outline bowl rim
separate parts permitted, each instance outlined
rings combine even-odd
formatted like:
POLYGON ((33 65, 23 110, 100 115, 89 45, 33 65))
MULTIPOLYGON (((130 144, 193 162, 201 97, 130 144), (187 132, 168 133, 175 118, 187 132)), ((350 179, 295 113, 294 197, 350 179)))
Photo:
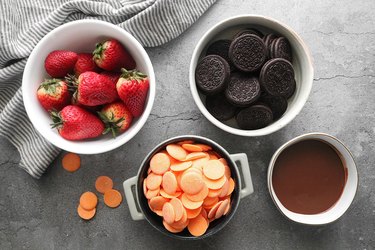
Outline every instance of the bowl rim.
POLYGON ((300 113, 306 102, 310 94, 312 86, 314 74, 313 61, 309 48, 298 34, 289 26, 277 20, 267 16, 261 15, 246 14, 244 15, 237 15, 223 20, 215 25, 205 32, 195 47, 191 58, 189 72, 189 80, 191 93, 196 104, 203 115, 213 124, 219 128, 229 133, 237 135, 251 137, 267 135, 272 133, 284 127, 296 117, 300 113), (302 97, 302 102, 295 105, 298 105, 294 113, 289 116, 290 119, 282 120, 278 123, 273 123, 265 128, 253 130, 245 130, 232 127, 221 122, 211 115, 207 110, 199 96, 195 81, 195 68, 203 48, 207 45, 204 41, 206 37, 226 23, 241 19, 248 19, 246 18, 262 19, 274 23, 274 24, 282 27, 290 33, 302 47, 307 59, 308 66, 307 70, 311 73, 311 78, 305 83, 307 86, 307 90, 302 97))
POLYGON ((34 48, 29 57, 26 64, 22 79, 22 86, 21 86, 23 94, 22 96, 26 112, 33 126, 40 135, 49 142, 60 149, 80 154, 95 154, 107 152, 115 149, 121 146, 130 140, 139 132, 146 122, 151 112, 154 102, 156 90, 156 83, 154 70, 150 59, 147 53, 141 44, 130 33, 119 27, 111 23, 105 21, 90 19, 83 20, 78 20, 66 23, 54 29, 45 35, 37 44, 34 48), (84 145, 84 143, 73 147, 61 143, 60 139, 65 140, 64 138, 57 139, 48 137, 38 125, 38 116, 33 111, 31 95, 25 94, 28 82, 26 77, 31 74, 32 67, 31 63, 37 60, 38 52, 46 41, 62 30, 81 24, 98 25, 102 25, 109 29, 114 29, 115 31, 120 33, 136 47, 141 52, 141 57, 144 61, 146 66, 149 70, 148 75, 150 82, 148 97, 143 114, 138 118, 138 122, 130 133, 121 138, 115 138, 112 143, 108 144, 104 147, 99 145, 87 151, 84 145))
POLYGON ((241 200, 240 193, 242 187, 242 183, 240 171, 236 163, 230 157, 231 154, 223 147, 215 141, 209 138, 203 136, 195 135, 180 135, 178 136, 174 136, 162 141, 149 151, 149 153, 145 156, 140 165, 137 174, 137 180, 136 184, 135 191, 136 202, 146 221, 155 229, 163 234, 168 236, 172 238, 183 240, 199 240, 213 235, 222 230, 229 222, 233 217, 237 210, 241 200), (232 201, 233 203, 232 207, 226 217, 219 219, 224 219, 220 223, 215 225, 215 230, 209 232, 197 237, 195 236, 183 236, 178 234, 174 234, 166 230, 161 230, 148 218, 146 210, 148 208, 144 208, 141 203, 140 198, 144 197, 143 192, 139 192, 139 190, 142 190, 142 186, 139 186, 139 182, 141 178, 141 174, 147 166, 148 160, 163 147, 169 143, 173 143, 184 140, 198 140, 205 143, 218 148, 220 150, 226 155, 222 156, 232 165, 234 170, 234 175, 232 172, 232 177, 237 184, 238 182, 238 187, 236 187, 238 194, 237 199, 232 201))
MULTIPOLYGON (((276 150, 272 156, 268 165, 267 174, 267 185, 270 196, 273 202, 277 209, 284 217, 293 222, 299 224, 313 226, 319 226, 323 225, 330 224, 338 220, 345 214, 352 204, 356 195, 357 195, 359 182, 358 168, 354 157, 352 153, 346 145, 340 140, 336 137, 326 133, 320 132, 310 132, 295 137, 289 140, 283 144, 276 150), (343 147, 350 157, 353 163, 353 167, 355 174, 354 178, 356 183, 354 187, 354 193, 350 201, 346 207, 342 212, 337 214, 334 219, 323 221, 325 222, 315 223, 303 222, 295 220, 294 218, 285 213, 280 207, 281 205, 284 209, 289 210, 285 207, 284 207, 277 197, 272 184, 272 179, 274 166, 277 159, 282 152, 287 148, 298 142, 308 140, 315 140, 310 137, 315 136, 325 137, 331 139, 339 144, 343 147)), ((326 143, 337 150, 335 146, 323 139, 324 143, 326 143)), ((307 216, 316 216, 314 214, 307 216)), ((339 200, 342 198, 340 196, 339 200)))

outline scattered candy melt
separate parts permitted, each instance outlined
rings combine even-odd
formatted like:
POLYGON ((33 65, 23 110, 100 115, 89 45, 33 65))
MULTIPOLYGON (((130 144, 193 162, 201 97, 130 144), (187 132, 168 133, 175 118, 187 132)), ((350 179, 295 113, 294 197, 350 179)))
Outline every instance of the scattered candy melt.
POLYGON ((74 153, 68 153, 64 155, 62 159, 62 165, 65 170, 69 172, 73 172, 77 171, 80 167, 81 163, 80 156, 74 153))
MULTIPOLYGON (((99 176, 95 183, 95 187, 98 192, 104 194, 104 202, 108 207, 115 208, 119 206, 122 201, 122 197, 121 193, 113 188, 113 183, 112 179, 107 176, 99 176)), ((95 216, 96 212, 96 208, 98 203, 98 199, 96 194, 92 192, 88 191, 81 195, 78 207, 77 208, 77 212, 80 217, 85 220, 90 220, 95 216)), ((158 202, 153 201, 152 207, 156 209, 162 209, 161 201, 156 201, 158 202)), ((160 197, 163 199, 165 198, 160 197)), ((159 199, 161 198, 156 198, 159 199)))

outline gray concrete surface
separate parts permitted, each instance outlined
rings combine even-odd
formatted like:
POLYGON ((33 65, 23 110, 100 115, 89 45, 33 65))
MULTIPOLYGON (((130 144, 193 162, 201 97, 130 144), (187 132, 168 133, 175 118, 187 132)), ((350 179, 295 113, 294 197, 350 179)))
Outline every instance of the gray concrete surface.
POLYGON ((109 153, 91 156, 82 156, 82 168, 72 175, 61 168, 61 156, 54 161, 41 180, 34 180, 18 167, 19 156, 15 148, 4 139, 0 138, 0 249, 174 249, 375 249, 375 173, 374 168, 375 100, 375 27, 375 0, 351 1, 297 1, 258 1, 220 0, 194 25, 176 40, 158 48, 147 49, 155 68, 157 79, 157 97, 152 114, 144 127, 132 141, 109 153), (243 138, 231 135, 218 129, 202 116, 193 102, 188 85, 188 66, 193 48, 203 33, 219 21, 231 16, 246 13, 262 14, 273 17, 293 27, 303 38, 311 49, 315 63, 315 80, 310 97, 300 115, 285 128, 271 135, 258 138, 243 138), (212 138, 232 152, 247 152, 249 159, 256 193, 242 201, 232 221, 220 233, 204 240, 192 242, 173 240, 157 232, 145 221, 132 221, 125 201, 118 209, 110 209, 104 206, 101 197, 96 218, 88 222, 83 221, 76 216, 76 208, 80 194, 87 190, 94 190, 93 184, 97 176, 105 174, 114 178, 116 188, 121 189, 122 181, 136 175, 140 162, 148 151, 161 141, 169 137, 184 134, 197 134, 212 138), (282 217, 271 201, 266 186, 266 175, 267 165, 274 151, 284 142, 298 135, 313 131, 327 132, 340 138, 352 150, 359 169, 359 186, 357 196, 347 213, 338 221, 327 226, 311 227, 295 224, 282 217))

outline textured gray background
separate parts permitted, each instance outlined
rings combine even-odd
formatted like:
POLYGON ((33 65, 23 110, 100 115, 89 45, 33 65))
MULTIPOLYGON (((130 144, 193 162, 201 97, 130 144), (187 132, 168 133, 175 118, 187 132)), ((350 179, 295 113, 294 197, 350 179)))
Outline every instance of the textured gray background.
POLYGON ((228 249, 371 249, 375 249, 375 187, 374 158, 375 62, 375 0, 315 1, 246 1, 218 1, 201 19, 179 38, 159 48, 147 49, 155 68, 157 80, 157 96, 151 116, 141 131, 129 143, 109 153, 91 156, 82 156, 82 168, 72 175, 61 168, 61 156, 52 164, 41 180, 34 180, 18 167, 19 156, 15 148, 4 139, 0 138, 0 249, 16 248, 47 249, 120 249, 166 249, 170 248, 189 249, 197 248, 228 249), (215 127, 202 116, 193 101, 188 85, 188 66, 193 48, 203 33, 219 21, 234 15, 251 13, 271 16, 289 25, 297 31, 310 47, 315 61, 315 79, 310 97, 300 115, 285 128, 271 135, 258 138, 244 138, 228 134, 215 127), (93 185, 97 175, 108 175, 114 179, 116 188, 121 189, 122 181, 135 175, 145 154, 161 141, 170 137, 184 134, 196 134, 208 137, 223 145, 230 152, 247 152, 256 192, 242 201, 233 219, 221 232, 205 240, 190 242, 174 240, 164 236, 155 230, 145 221, 132 221, 126 203, 116 209, 110 209, 104 206, 101 197, 95 219, 86 223, 77 217, 76 208, 81 192, 94 189, 93 185), (326 132, 338 137, 352 150, 359 169, 359 186, 356 198, 347 213, 338 221, 327 226, 311 227, 295 224, 282 217, 271 201, 266 186, 266 175, 267 165, 274 151, 284 142, 298 135, 314 131, 326 132))

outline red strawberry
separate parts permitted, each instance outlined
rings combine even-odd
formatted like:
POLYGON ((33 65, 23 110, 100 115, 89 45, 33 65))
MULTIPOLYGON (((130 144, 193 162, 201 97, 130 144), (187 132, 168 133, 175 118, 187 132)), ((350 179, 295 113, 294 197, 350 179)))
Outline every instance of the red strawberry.
POLYGON ((101 68, 110 71, 119 71, 123 68, 129 69, 133 69, 136 67, 136 63, 130 54, 123 46, 120 42, 114 39, 112 39, 102 43, 98 43, 93 53, 93 58, 97 65, 101 68))
POLYGON ((129 128, 133 119, 133 117, 131 113, 128 109, 123 102, 120 101, 105 105, 101 111, 102 112, 98 112, 99 115, 106 127, 105 131, 102 133, 105 134, 111 131, 113 137, 116 137, 116 135, 125 131, 129 128))
POLYGON ((60 135, 64 138, 68 140, 79 140, 98 137, 102 134, 105 128, 104 124, 98 117, 91 113, 77 106, 72 105, 68 105, 59 112, 51 112, 51 117, 53 121, 52 127, 57 128, 60 135))
POLYGON ((46 111, 56 110, 60 110, 64 107, 69 104, 70 100, 70 95, 67 83, 59 79, 52 79, 48 80, 45 80, 39 87, 37 91, 37 97, 40 103, 46 111))
POLYGON ((95 106, 110 103, 116 100, 118 96, 115 85, 111 81, 108 77, 99 74, 95 72, 88 71, 81 74, 78 79, 73 76, 66 77, 67 81, 72 84, 76 87, 76 91, 74 95, 76 102, 87 106, 95 106))
POLYGON ((69 73, 73 71, 75 65, 78 58, 78 56, 75 52, 63 50, 56 50, 50 53, 49 53, 45 60, 45 68, 48 74, 53 77, 63 77, 67 75, 69 73))
POLYGON ((92 54, 88 53, 80 53, 79 55, 78 53, 78 58, 75 64, 74 69, 75 74, 77 77, 81 74, 85 72, 90 71, 98 72, 99 70, 99 69, 96 64, 93 60, 92 54))
POLYGON ((105 72, 101 72, 100 74, 106 76, 115 84, 116 84, 121 75, 121 73, 115 72, 103 71, 105 72))
POLYGON ((117 90, 118 94, 125 104, 129 109, 134 117, 139 117, 143 112, 146 99, 148 93, 149 85, 149 78, 144 74, 136 70, 127 71, 126 69, 122 69, 122 74, 116 85, 117 90))
POLYGON ((78 106, 92 113, 97 114, 97 112, 101 110, 103 106, 104 105, 92 106, 86 106, 77 102, 77 101, 73 96, 71 99, 71 104, 74 105, 78 106))

